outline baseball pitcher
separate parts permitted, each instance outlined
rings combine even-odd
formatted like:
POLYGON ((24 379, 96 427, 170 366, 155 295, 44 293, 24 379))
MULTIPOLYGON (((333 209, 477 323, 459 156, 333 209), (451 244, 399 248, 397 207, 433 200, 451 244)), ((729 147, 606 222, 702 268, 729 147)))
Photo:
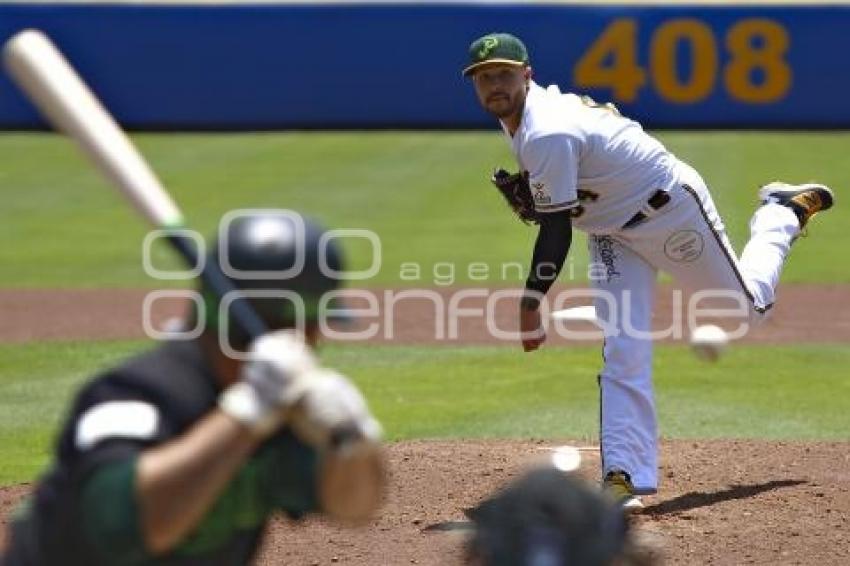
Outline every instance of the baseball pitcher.
POLYGON ((474 41, 469 48, 469 62, 462 74, 471 78, 479 103, 498 119, 521 171, 514 175, 499 170, 492 179, 522 220, 540 224, 519 315, 524 351, 535 351, 546 339, 539 309, 540 301, 560 272, 570 247, 573 226, 587 232, 594 277, 597 316, 615 331, 606 333, 603 368, 600 377, 602 473, 604 485, 621 500, 627 511, 642 508, 638 495, 655 493, 658 484, 657 467, 658 436, 651 373, 652 344, 649 333, 657 271, 663 270, 692 292, 704 290, 722 291, 740 295, 755 322, 773 306, 778 279, 791 246, 812 216, 833 206, 831 189, 819 184, 791 185, 774 181, 759 190, 761 205, 751 218, 751 238, 738 259, 711 196, 699 173, 676 157, 635 122, 620 115, 615 106, 535 84, 526 48, 520 39, 506 33, 492 33, 474 41))

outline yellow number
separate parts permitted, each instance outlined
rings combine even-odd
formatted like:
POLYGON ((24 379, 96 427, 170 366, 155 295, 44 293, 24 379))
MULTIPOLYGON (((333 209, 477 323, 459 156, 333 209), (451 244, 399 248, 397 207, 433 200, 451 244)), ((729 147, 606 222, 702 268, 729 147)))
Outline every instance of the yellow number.
MULTIPOLYGON (((681 104, 694 104, 702 101, 711 95, 717 77, 719 56, 715 38, 711 28, 700 20, 686 18, 667 21, 653 33, 651 40, 649 66, 654 86, 660 97, 670 102, 681 104), (685 78, 678 76, 677 46, 681 42, 689 42, 692 57, 689 76, 685 78)), ((792 86, 792 71, 785 59, 790 43, 788 34, 784 27, 775 21, 757 18, 743 20, 732 26, 726 37, 726 46, 730 59, 723 70, 725 88, 732 98, 748 103, 770 103, 784 98, 792 86)), ((617 19, 610 24, 577 62, 574 71, 574 84, 580 88, 609 88, 616 99, 627 103, 634 102, 646 81, 646 72, 637 64, 637 22, 632 19, 617 19)))
POLYGON ((611 23, 575 65, 574 78, 576 85, 583 88, 610 88, 615 98, 624 102, 631 102, 636 99, 638 91, 646 82, 645 73, 637 64, 636 48, 637 42, 637 25, 634 19, 618 19, 611 23))
POLYGON ((650 48, 650 66, 654 85, 660 96, 672 102, 683 104, 699 102, 709 96, 714 85, 718 63, 717 49, 712 31, 705 23, 694 19, 676 19, 665 23, 653 35, 650 48), (680 41, 690 42, 692 56, 689 78, 683 82, 677 75, 677 46, 680 41))
POLYGON ((726 39, 727 48, 732 58, 724 72, 724 80, 727 90, 733 98, 750 103, 765 103, 780 100, 788 93, 792 82, 792 72, 784 58, 789 46, 789 37, 784 27, 774 21, 765 19, 748 19, 738 23, 729 30, 726 39), (759 68, 764 76, 758 85, 753 80, 753 72, 759 68))

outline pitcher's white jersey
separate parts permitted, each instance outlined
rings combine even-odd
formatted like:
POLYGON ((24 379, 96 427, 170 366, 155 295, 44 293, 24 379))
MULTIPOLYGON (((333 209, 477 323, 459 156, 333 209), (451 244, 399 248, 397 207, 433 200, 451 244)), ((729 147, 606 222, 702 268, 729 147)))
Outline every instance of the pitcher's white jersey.
POLYGON ((600 106, 585 97, 561 93, 555 84, 546 90, 532 81, 519 128, 510 141, 520 168, 528 172, 537 211, 552 212, 573 208, 573 226, 588 232, 598 234, 610 233, 618 229, 641 209, 657 189, 668 189, 676 180, 675 170, 677 161, 658 141, 646 133, 638 123, 623 117, 611 106, 600 106))

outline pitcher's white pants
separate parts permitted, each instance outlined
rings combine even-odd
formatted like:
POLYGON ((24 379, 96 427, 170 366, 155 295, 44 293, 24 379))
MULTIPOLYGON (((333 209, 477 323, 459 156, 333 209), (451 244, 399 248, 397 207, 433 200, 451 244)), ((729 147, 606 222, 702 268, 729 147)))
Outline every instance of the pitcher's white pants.
POLYGON ((744 304, 750 321, 758 321, 773 303, 780 274, 791 245, 799 232, 798 219, 789 208, 774 204, 764 205, 757 209, 750 223, 751 237, 738 261, 725 232, 725 228, 702 178, 689 166, 681 163, 678 182, 669 189, 671 200, 651 217, 636 226, 607 235, 588 237, 594 287, 600 292, 595 299, 598 318, 607 326, 603 352, 604 367, 599 377, 601 444, 604 473, 615 468, 628 472, 639 494, 655 493, 657 486, 657 421, 651 374, 652 356, 651 322, 657 270, 667 271, 681 287, 692 292, 703 291, 736 296, 738 305, 744 304))

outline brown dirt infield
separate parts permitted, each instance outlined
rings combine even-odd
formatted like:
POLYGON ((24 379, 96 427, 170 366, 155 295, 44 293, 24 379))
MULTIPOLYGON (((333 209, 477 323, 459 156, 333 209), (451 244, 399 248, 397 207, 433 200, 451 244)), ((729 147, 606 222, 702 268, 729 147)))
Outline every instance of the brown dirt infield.
MULTIPOLYGON (((849 443, 787 443, 719 440, 715 441, 664 441, 661 462, 662 483, 660 495, 645 499, 648 507, 634 524, 658 546, 667 564, 850 564, 850 475, 847 471, 849 443)), ((459 564, 465 525, 462 511, 517 475, 527 463, 541 454, 540 448, 557 444, 528 441, 423 441, 390 446, 390 459, 394 475, 388 500, 380 519, 361 531, 346 531, 316 520, 294 527, 276 521, 260 564, 270 564, 431 565, 459 564), (462 529, 442 531, 434 527, 462 529)), ((598 473, 598 457, 586 457, 583 470, 589 478, 598 473)))
MULTIPOLYGON (((681 441, 662 442, 661 494, 645 499, 647 510, 633 522, 662 552, 666 564, 694 565, 783 564, 837 565, 850 563, 850 443, 806 443, 720 440, 681 441)), ((388 454, 393 476, 387 500, 379 519, 359 529, 343 529, 313 518, 297 524, 278 518, 272 524, 259 564, 316 565, 344 564, 353 566, 446 565, 459 564, 466 526, 463 511, 521 472, 524 466, 542 453, 541 448, 559 443, 532 441, 420 441, 391 444, 388 454)), ((29 490, 25 485, 0 490, 0 531, 13 505, 29 490)), ((582 470, 589 478, 597 473, 598 460, 593 453, 586 457, 582 470)))
MULTIPOLYGON (((143 300, 150 290, 134 289, 0 289, 0 343, 20 343, 39 340, 75 340, 145 338, 142 322, 143 300)), ((451 323, 445 313, 453 295, 464 288, 443 287, 428 289, 442 303, 442 321, 432 299, 401 297, 401 290, 381 289, 370 290, 378 299, 379 313, 347 329, 348 333, 365 329, 371 324, 376 325, 376 335, 368 341, 396 344, 499 344, 516 347, 517 341, 511 338, 499 341, 487 330, 483 317, 459 318, 456 339, 449 336, 451 323)), ((782 287, 777 304, 766 322, 752 329, 741 341, 750 343, 850 343, 850 285, 787 285, 782 287)), ((669 328, 674 310, 671 287, 661 286, 658 293, 653 328, 669 328)), ((158 328, 185 310, 184 301, 172 299, 155 302, 152 310, 154 326, 158 328)), ((496 303, 494 320, 498 329, 508 332, 516 330, 516 302, 511 298, 496 303)), ((460 309, 486 309, 486 298, 470 297, 459 302, 460 309)), ((568 344, 567 340, 550 331, 550 344, 568 344)), ((570 329, 587 331, 594 328, 586 323, 571 323, 570 329)), ((352 307, 366 308, 364 301, 349 301, 352 307)), ((739 322, 732 322, 728 328, 736 328, 739 322)), ((577 301, 565 306, 578 306, 577 301)), ((556 288, 549 295, 564 289, 556 288)), ((590 340, 591 345, 602 341, 590 340)))

